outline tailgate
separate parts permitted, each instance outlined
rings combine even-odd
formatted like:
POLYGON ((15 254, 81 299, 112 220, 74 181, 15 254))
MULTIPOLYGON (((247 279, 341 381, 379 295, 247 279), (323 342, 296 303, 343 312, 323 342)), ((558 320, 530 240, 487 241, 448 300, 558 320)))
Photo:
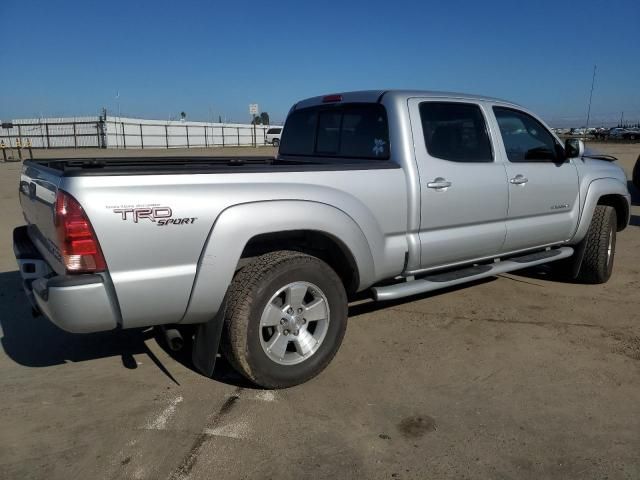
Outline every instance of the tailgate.
POLYGON ((56 273, 63 274, 65 270, 62 264, 60 252, 57 243, 57 237, 54 222, 54 212, 56 196, 61 179, 61 172, 40 165, 35 162, 26 161, 23 166, 20 180, 19 197, 24 216, 28 226, 28 234, 35 246, 56 273))

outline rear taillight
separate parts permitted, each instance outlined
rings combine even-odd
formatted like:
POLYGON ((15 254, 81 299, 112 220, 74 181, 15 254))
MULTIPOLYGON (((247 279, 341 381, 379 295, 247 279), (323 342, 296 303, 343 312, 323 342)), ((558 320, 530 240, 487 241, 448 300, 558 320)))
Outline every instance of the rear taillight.
POLYGON ((97 239, 89 220, 80 204, 70 195, 64 191, 58 190, 56 198, 54 220, 64 265, 68 273, 91 273, 100 272, 106 270, 106 264, 97 239))

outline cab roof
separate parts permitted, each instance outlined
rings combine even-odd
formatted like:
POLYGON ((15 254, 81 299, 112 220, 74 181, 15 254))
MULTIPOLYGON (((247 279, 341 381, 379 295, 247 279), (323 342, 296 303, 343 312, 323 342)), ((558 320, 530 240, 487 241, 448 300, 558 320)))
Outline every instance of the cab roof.
POLYGON ((296 109, 319 105, 324 103, 375 103, 381 101, 383 97, 387 99, 402 101, 412 97, 446 99, 464 99, 472 101, 486 101, 519 107, 520 106, 512 102, 492 97, 464 93, 421 90, 363 90, 361 91, 356 91, 336 93, 308 98, 297 103, 293 108, 296 109), (330 99, 329 102, 325 99, 330 99))

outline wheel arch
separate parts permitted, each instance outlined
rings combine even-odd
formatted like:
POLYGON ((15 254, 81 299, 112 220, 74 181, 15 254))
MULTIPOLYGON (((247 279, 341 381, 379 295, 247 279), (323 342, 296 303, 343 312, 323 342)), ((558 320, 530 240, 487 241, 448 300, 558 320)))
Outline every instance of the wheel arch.
POLYGON ((347 245, 337 237, 327 232, 315 230, 289 230, 259 234, 250 238, 245 246, 238 263, 237 270, 254 258, 263 254, 280 250, 293 250, 312 255, 319 258, 329 265, 340 277, 347 292, 352 293, 357 291, 360 281, 360 274, 358 266, 353 254, 347 245))
POLYGON ((619 194, 607 194, 599 197, 597 204, 613 207, 616 213, 617 221, 617 231, 621 231, 627 227, 629 220, 629 205, 625 198, 619 194))
POLYGON ((586 192, 581 214, 576 231, 572 239, 569 243, 576 244, 584 238, 587 232, 592 219, 596 205, 604 205, 611 206, 615 209, 617 218, 617 231, 623 230, 629 224, 630 204, 630 196, 626 185, 614 178, 601 178, 592 181, 589 185, 586 192))
POLYGON ((349 267, 344 266, 337 272, 355 291, 374 283, 375 273, 374 259, 367 239, 355 220, 338 208, 319 202, 291 200, 277 200, 242 204, 230 207, 221 213, 216 220, 201 254, 193 287, 186 311, 180 323, 205 323, 215 315, 221 306, 228 287, 237 269, 259 252, 290 249, 292 245, 308 253, 320 252, 335 269, 341 260, 346 261, 349 267), (352 267, 356 280, 348 276, 347 269, 352 267), (311 240, 310 244, 301 243, 301 239, 311 240), (278 210, 287 214, 276 215, 278 210))

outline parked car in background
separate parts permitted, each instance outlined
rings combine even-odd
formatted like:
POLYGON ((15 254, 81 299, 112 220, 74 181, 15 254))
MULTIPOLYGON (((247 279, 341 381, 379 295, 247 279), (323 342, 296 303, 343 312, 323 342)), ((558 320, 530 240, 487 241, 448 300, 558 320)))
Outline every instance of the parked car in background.
POLYGON ((640 190, 640 155, 639 155, 633 170, 632 177, 632 182, 635 187, 640 190))
POLYGON ((608 138, 613 139, 623 139, 626 133, 627 133, 627 129, 619 127, 614 127, 616 128, 611 128, 608 133, 608 138))
POLYGON ((629 128, 623 133, 622 138, 628 140, 635 140, 640 139, 640 128, 634 127, 633 128, 629 128))
POLYGON ((279 147, 283 127, 272 127, 267 130, 265 136, 265 140, 267 144, 271 144, 276 147, 279 147))
POLYGON ((592 135, 597 139, 606 139, 608 135, 609 129, 607 128, 602 127, 598 127, 598 128, 593 129, 592 135))

